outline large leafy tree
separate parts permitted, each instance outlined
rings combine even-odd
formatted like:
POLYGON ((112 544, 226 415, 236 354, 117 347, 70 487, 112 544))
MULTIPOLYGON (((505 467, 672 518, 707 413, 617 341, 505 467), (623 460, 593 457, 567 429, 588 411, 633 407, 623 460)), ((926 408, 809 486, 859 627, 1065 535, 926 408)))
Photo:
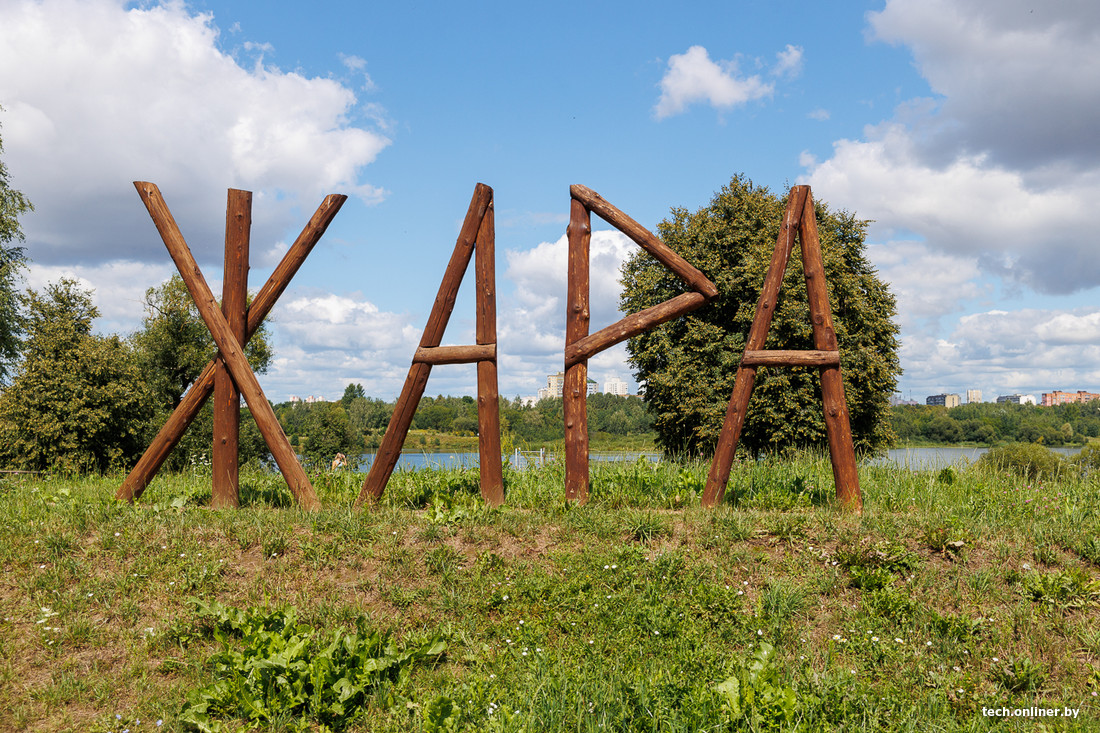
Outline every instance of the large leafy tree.
MULTIPOLYGON (((175 408, 185 393, 217 351, 213 339, 205 325, 181 277, 175 273, 166 283, 146 291, 143 327, 132 338, 135 347, 141 356, 150 384, 163 408, 175 408)), ((267 326, 262 324, 245 348, 247 358, 254 371, 258 374, 266 372, 272 356, 267 326)))
MULTIPOLYGON (((130 338, 152 397, 155 413, 147 440, 180 402, 183 396, 216 353, 216 347, 181 277, 177 273, 162 285, 147 290, 145 296, 145 312, 142 328, 130 338)), ((168 461, 169 468, 177 469, 208 461, 212 452, 213 426, 212 406, 209 400, 191 425, 168 461)), ((266 325, 262 325, 246 346, 245 353, 254 371, 259 375, 265 372, 273 357, 266 325)), ((245 408, 242 413, 240 456, 243 461, 267 457, 267 451, 248 412, 245 408)))
POLYGON ((116 336, 104 337, 91 334, 92 321, 98 314, 89 291, 83 290, 75 281, 64 279, 39 292, 32 290, 22 296, 26 317, 26 342, 13 384, 0 395, 0 457, 7 465, 30 470, 100 471, 130 465, 140 453, 151 410, 149 396, 136 359, 129 346, 116 336))
MULTIPOLYGON (((645 384, 645 395, 663 449, 678 454, 709 454, 714 449, 785 210, 786 200, 738 175, 703 208, 693 213, 677 208, 657 228, 663 241, 710 277, 720 292, 718 299, 699 310, 629 340, 628 351, 638 381, 645 384)), ((865 256, 866 223, 843 211, 833 212, 816 200, 816 216, 856 450, 869 451, 888 446, 893 439, 889 418, 889 400, 900 372, 894 297, 865 256)), ((817 369, 759 368, 740 444, 753 453, 823 445, 826 439, 817 369)), ((766 349, 813 349, 813 340, 799 250, 797 246, 787 268, 766 349)), ((685 292, 685 286, 669 271, 642 251, 624 263, 621 310, 633 313, 685 292)))
MULTIPOLYGON (((19 221, 19 216, 33 210, 31 203, 21 192, 11 187, 8 170, 0 159, 0 385, 7 384, 12 366, 18 356, 22 329, 19 311, 19 296, 17 288, 20 281, 20 270, 24 267, 26 260, 24 248, 13 243, 24 241, 24 237, 19 221)), ((0 156, 3 152, 3 144, 0 138, 0 156)))

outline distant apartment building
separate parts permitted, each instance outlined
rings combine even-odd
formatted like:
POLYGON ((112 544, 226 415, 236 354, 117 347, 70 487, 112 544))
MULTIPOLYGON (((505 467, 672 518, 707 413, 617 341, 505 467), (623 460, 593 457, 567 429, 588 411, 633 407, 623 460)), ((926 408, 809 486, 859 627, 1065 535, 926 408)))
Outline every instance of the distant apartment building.
POLYGON ((926 400, 926 405, 931 406, 943 406, 949 408, 958 407, 961 403, 960 395, 956 394, 941 394, 928 396, 926 400))
POLYGON ((604 393, 611 394, 623 397, 628 396, 628 384, 617 377, 612 377, 604 383, 604 393))
POLYGON ((1070 393, 1057 390, 1050 393, 1042 393, 1042 406, 1053 406, 1074 403, 1083 403, 1096 400, 1100 400, 1100 394, 1087 392, 1079 390, 1075 393, 1070 393))
MULTIPOLYGON (((538 389, 537 396, 538 400, 553 398, 563 398, 565 372, 559 372, 556 374, 547 376, 547 387, 538 389)), ((595 394, 598 390, 598 383, 594 380, 588 378, 586 394, 589 395, 595 394)))
POLYGON ((966 392, 966 404, 982 403, 982 391, 979 389, 968 389, 966 392))
POLYGON ((1023 404, 1037 405, 1037 401, 1034 395, 1010 394, 1012 395, 1001 395, 996 398, 996 403, 1023 404))

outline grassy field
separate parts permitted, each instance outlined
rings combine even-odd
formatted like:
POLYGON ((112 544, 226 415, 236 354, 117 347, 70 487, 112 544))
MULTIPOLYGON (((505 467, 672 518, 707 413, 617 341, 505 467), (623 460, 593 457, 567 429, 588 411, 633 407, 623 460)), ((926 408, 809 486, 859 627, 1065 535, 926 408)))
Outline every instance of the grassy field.
POLYGON ((1046 484, 972 468, 923 473, 884 467, 861 469, 866 511, 861 519, 840 513, 831 505, 832 481, 827 459, 737 464, 726 505, 713 512, 698 507, 706 465, 593 464, 592 501, 582 508, 564 503, 561 465, 507 473, 507 506, 488 510, 476 498, 476 473, 455 470, 396 474, 379 507, 351 512, 361 477, 338 473, 312 477, 326 509, 310 514, 296 510, 277 476, 259 474, 242 477, 242 510, 208 510, 210 476, 201 472, 159 479, 134 507, 111 500, 121 478, 4 477, 0 486, 0 607, 0 730, 66 731, 251 730, 452 731, 600 731, 844 730, 866 731, 1100 730, 1100 492, 1097 479, 1071 474, 1046 484), (998 717, 982 713, 991 710, 1057 710, 1057 717, 998 717))

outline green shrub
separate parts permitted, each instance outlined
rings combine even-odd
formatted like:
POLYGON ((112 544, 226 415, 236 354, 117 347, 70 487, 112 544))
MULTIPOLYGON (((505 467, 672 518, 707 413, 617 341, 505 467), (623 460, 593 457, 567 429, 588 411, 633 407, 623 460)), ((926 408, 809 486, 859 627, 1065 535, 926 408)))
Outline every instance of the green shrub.
POLYGON ((337 630, 328 644, 307 626, 298 624, 295 608, 267 613, 256 609, 241 610, 218 603, 195 601, 200 613, 223 648, 209 659, 216 681, 191 693, 179 719, 190 729, 218 731, 231 721, 248 720, 252 727, 275 727, 296 721, 295 729, 306 729, 319 724, 323 730, 342 730, 362 716, 380 690, 406 677, 414 665, 436 659, 446 651, 447 643, 437 636, 399 649, 387 633, 369 630, 365 617, 359 617, 352 634, 337 630))
POLYGON ((1043 478, 1052 479, 1057 477, 1062 467, 1062 461, 1056 454, 1041 445, 1026 443, 1018 443, 994 447, 978 460, 979 465, 1001 472, 1009 473, 1033 481, 1043 478))

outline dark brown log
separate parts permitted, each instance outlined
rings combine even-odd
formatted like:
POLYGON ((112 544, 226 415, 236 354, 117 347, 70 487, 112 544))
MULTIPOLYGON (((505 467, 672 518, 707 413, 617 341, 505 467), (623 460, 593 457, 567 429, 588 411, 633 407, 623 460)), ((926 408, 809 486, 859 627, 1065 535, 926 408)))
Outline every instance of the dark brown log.
MULTIPOLYGON (((239 504, 239 451, 240 395, 222 360, 217 358, 213 410, 212 488, 211 506, 215 508, 236 508, 239 504)), ((252 199, 252 192, 230 189, 227 198, 225 256, 223 280, 222 312, 235 338, 242 345, 246 342, 247 316, 247 281, 252 199)))
POLYGON ((252 415, 292 493, 303 509, 314 510, 320 507, 312 486, 300 465, 276 417, 244 355, 243 349, 230 330, 203 276, 158 189, 153 183, 137 182, 136 186, 195 303, 200 315, 210 332, 235 383, 248 404, 252 415))
POLYGON ((806 350, 802 351, 790 350, 765 350, 753 351, 745 350, 740 363, 744 367, 777 366, 796 366, 807 367, 840 366, 840 355, 838 351, 806 350))
POLYGON ((718 296, 717 287, 701 272, 649 231, 590 188, 579 184, 575 184, 570 187, 571 198, 580 202, 589 210, 595 213, 634 241, 663 264, 691 288, 705 296, 708 301, 718 296))
POLYGON ((475 255, 476 315, 476 342, 484 348, 493 347, 494 353, 492 359, 482 360, 477 364, 478 387, 479 458, 480 488, 483 499, 491 506, 500 506, 504 500, 504 488, 502 470, 498 383, 495 344, 497 337, 495 282, 495 217, 493 201, 490 201, 478 231, 475 255))
POLYGON ((464 364, 496 359, 496 343, 481 345, 464 345, 429 347, 418 347, 414 354, 413 362, 432 365, 451 364, 464 364))
MULTIPOLYGON (((587 420, 587 362, 583 360, 566 367, 563 388, 563 407, 565 430, 564 442, 566 469, 566 498, 584 504, 588 497, 589 471, 588 460, 589 444, 587 420)), ((568 256, 566 334, 566 349, 588 335, 590 315, 589 301, 590 291, 590 276, 589 259, 591 232, 589 211, 583 202, 575 198, 571 202, 571 214, 567 231, 568 256)))
MULTIPOLYGON (((794 240, 809 187, 799 186, 792 189, 776 245, 762 289, 745 351, 761 351, 764 347, 785 271, 793 250, 794 240)), ((737 373, 733 390, 704 491, 702 506, 713 507, 720 503, 724 496, 755 378, 755 367, 740 366, 737 373)))
MULTIPOLYGON (((455 304, 458 290, 474 250, 481 222, 492 200, 492 188, 478 182, 450 260, 446 269, 419 346, 423 348, 434 348, 439 346, 455 304)), ((398 460, 415 412, 424 391, 431 369, 431 364, 413 361, 382 441, 355 504, 356 508, 381 497, 398 460)))
POLYGON ((609 326, 574 343, 568 345, 565 350, 565 363, 566 367, 588 359, 614 345, 684 314, 696 310, 707 302, 706 297, 697 292, 688 292, 657 305, 629 315, 609 326))
MULTIPOLYGON (((840 367, 839 363, 821 368, 824 415, 838 503, 846 509, 858 514, 862 512, 862 498, 846 400, 840 367)), ((800 238, 815 347, 820 350, 836 351, 837 341, 833 324, 812 197, 807 194, 800 226, 800 238)))
MULTIPOLYGON (((208 363, 127 477, 116 494, 117 500, 132 502, 140 496, 163 464, 214 390, 216 360, 208 363)), ((248 310, 246 341, 255 333, 310 252, 320 239, 347 198, 345 195, 331 194, 323 201, 256 297, 248 310)))

